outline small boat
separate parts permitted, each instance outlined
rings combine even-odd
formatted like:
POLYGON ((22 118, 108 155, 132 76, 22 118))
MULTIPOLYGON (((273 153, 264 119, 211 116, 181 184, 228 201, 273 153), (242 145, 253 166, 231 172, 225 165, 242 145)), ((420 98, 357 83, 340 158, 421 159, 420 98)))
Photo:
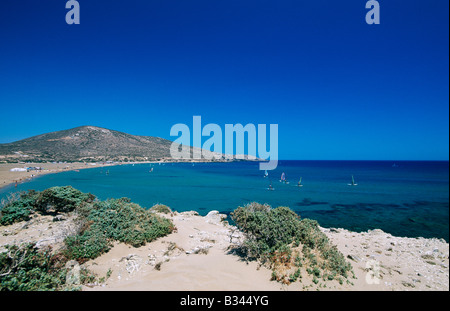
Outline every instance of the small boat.
POLYGON ((356 186, 359 184, 356 184, 354 180, 354 176, 352 174, 352 183, 347 185, 352 186, 356 186))
POLYGON ((302 183, 301 185, 302 179, 302 178, 301 176, 297 185, 299 187, 303 187, 302 183))
POLYGON ((267 178, 268 177, 268 173, 266 169, 264 175, 264 178, 267 178))
POLYGON ((275 190, 272 185, 272 183, 270 183, 268 189, 266 190, 273 191, 275 190))
POLYGON ((149 172, 151 172, 149 173, 153 172, 153 168, 151 168, 149 172))

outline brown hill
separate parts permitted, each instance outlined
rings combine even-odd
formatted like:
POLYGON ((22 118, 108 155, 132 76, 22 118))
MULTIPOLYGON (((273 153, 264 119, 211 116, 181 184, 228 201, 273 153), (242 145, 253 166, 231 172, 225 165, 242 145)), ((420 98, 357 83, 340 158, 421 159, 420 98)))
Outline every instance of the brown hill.
POLYGON ((91 126, 84 126, 76 128, 44 134, 7 144, 0 144, 0 161, 14 162, 17 161, 31 161, 35 162, 56 161, 66 161, 70 162, 83 161, 140 161, 155 160, 170 157, 170 147, 172 142, 168 140, 156 137, 144 136, 136 136, 112 130, 91 126))

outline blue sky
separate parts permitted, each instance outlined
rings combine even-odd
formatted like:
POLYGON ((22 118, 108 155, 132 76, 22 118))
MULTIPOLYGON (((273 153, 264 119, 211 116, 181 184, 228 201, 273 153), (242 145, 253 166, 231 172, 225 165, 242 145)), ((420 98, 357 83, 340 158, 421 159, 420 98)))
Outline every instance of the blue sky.
POLYGON ((138 135, 157 136, 170 139, 170 128, 177 123, 191 124, 193 115, 201 115, 203 123, 279 124, 279 155, 281 159, 449 160, 449 40, 449 2, 440 0, 418 1, 380 0, 381 25, 365 24, 365 0, 329 1, 165 0, 127 1, 79 0, 81 11, 81 25, 65 24, 65 1, 39 0, 0 1, 0 143, 6 143, 44 133, 86 125, 94 125, 138 135))

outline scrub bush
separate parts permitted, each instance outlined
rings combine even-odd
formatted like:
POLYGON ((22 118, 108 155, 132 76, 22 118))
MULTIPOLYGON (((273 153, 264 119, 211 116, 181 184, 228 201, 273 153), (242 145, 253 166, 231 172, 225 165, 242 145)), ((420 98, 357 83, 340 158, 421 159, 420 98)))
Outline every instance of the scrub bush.
POLYGON ((127 198, 111 199, 100 202, 95 202, 83 218, 85 225, 83 230, 77 235, 66 239, 67 253, 68 258, 84 261, 95 258, 106 252, 111 248, 114 241, 122 242, 137 247, 141 246, 158 238, 171 233, 174 228, 171 221, 153 214, 149 211, 144 209, 137 204, 133 203, 127 198))
POLYGON ((303 219, 287 207, 278 207, 274 209, 267 205, 262 205, 258 203, 251 203, 243 207, 239 207, 230 214, 239 229, 245 233, 246 238, 240 249, 250 260, 258 260, 268 265, 273 269, 276 280, 287 283, 297 280, 300 274, 299 267, 304 269, 316 278, 323 274, 329 280, 333 279, 338 275, 346 278, 353 268, 335 246, 331 244, 327 237, 320 229, 318 224, 315 220, 303 219), (291 269, 295 269, 295 273, 290 273, 291 269))
POLYGON ((84 193, 70 186, 65 186, 63 187, 53 187, 45 190, 41 192, 37 198, 35 207, 37 211, 45 214, 53 212, 56 213, 65 213, 70 212, 74 210, 82 204, 87 203, 92 203, 96 197, 93 195, 84 193))

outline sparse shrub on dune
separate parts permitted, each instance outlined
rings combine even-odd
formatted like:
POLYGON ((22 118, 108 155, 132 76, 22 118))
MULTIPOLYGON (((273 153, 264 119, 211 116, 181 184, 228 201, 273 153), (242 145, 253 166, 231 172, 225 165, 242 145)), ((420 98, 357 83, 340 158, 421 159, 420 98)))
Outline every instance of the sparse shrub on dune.
POLYGON ((30 219, 30 215, 37 212, 44 215, 49 214, 67 213, 75 210, 83 205, 90 204, 95 200, 95 196, 89 193, 87 194, 80 191, 70 186, 66 186, 62 187, 53 187, 43 191, 39 192, 32 190, 11 195, 8 199, 3 201, 0 206, 0 225, 8 225, 22 221, 26 221, 30 219))
POLYGON ((95 200, 95 196, 89 193, 84 193, 70 186, 65 186, 63 187, 53 187, 45 190, 40 193, 36 201, 36 209, 42 213, 52 213, 50 212, 59 213, 65 213, 70 212, 84 203, 91 203, 95 200))
POLYGON ((83 220, 86 225, 84 227, 78 235, 71 237, 66 240, 68 257, 83 261, 97 257, 111 248, 114 241, 119 241, 137 247, 141 246, 158 238, 171 233, 174 228, 171 221, 153 214, 147 210, 132 202, 127 198, 113 199, 100 202, 95 202, 89 210, 84 212, 83 220))
POLYGON ((54 257, 47 251, 38 251, 32 243, 19 246, 7 246, 7 251, 0 254, 0 290, 5 291, 21 291, 50 290, 58 288, 65 282, 65 274, 64 272, 55 261, 54 257))
MULTIPOLYGON (((158 238, 169 234, 175 229, 172 221, 154 214, 125 198, 99 201, 91 194, 85 194, 69 186, 67 187, 54 187, 41 192, 31 191, 18 194, 3 202, 0 214, 0 225, 6 225, 29 219, 31 214, 39 213, 44 215, 62 213, 69 213, 76 215, 77 233, 67 237, 64 241, 65 247, 55 254, 49 249, 38 249, 33 243, 8 246, 6 252, 0 253, 0 290, 55 290, 78 289, 72 286, 66 286, 65 281, 66 270, 63 265, 72 260, 82 263, 95 258, 108 251, 113 246, 113 242, 118 241, 137 247, 141 246, 158 238)), ((82 270, 82 278, 85 282, 96 278, 87 271, 82 270)))
POLYGON ((168 214, 172 213, 172 210, 167 206, 163 204, 156 204, 149 209, 149 210, 153 212, 159 213, 168 214))
POLYGON ((9 196, 6 200, 2 200, 0 207, 0 225, 10 225, 16 222, 25 221, 30 220, 30 215, 34 213, 35 209, 35 204, 38 193, 32 190, 28 192, 22 192, 13 194, 9 196))
POLYGON ((309 219, 303 219, 287 207, 272 208, 266 204, 251 203, 243 207, 238 207, 231 215, 239 229, 245 233, 246 238, 240 249, 251 260, 257 260, 273 269, 272 279, 287 284, 300 279, 302 268, 316 280, 321 277, 325 280, 332 280, 338 277, 347 278, 351 272, 351 266, 335 246, 331 244, 326 235, 321 231, 317 222, 309 219))

